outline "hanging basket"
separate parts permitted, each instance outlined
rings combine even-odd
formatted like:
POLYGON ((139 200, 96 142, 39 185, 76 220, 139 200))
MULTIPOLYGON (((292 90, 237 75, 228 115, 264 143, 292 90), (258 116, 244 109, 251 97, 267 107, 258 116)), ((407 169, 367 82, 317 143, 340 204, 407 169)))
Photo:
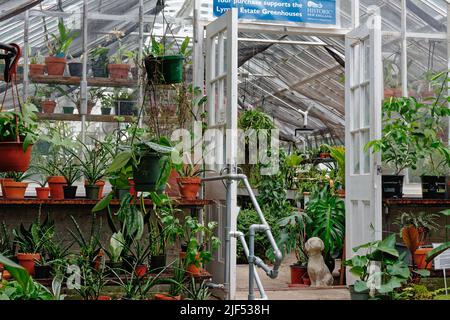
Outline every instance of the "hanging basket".
POLYGON ((152 84, 174 84, 181 83, 183 79, 183 70, 184 56, 180 55, 174 55, 170 56, 157 57, 149 56, 144 59, 148 82, 152 84))
POLYGON ((12 171, 17 172, 24 172, 28 170, 30 163, 32 149, 32 145, 29 145, 25 152, 23 149, 23 142, 0 142, 0 155, 1 153, 0 162, 0 172, 8 172, 12 171))

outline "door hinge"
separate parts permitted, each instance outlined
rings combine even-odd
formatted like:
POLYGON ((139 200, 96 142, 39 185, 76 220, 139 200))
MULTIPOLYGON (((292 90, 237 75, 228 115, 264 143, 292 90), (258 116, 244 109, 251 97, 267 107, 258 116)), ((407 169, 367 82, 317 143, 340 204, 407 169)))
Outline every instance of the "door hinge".
POLYGON ((382 166, 381 165, 377 165, 377 175, 380 176, 382 175, 382 166))

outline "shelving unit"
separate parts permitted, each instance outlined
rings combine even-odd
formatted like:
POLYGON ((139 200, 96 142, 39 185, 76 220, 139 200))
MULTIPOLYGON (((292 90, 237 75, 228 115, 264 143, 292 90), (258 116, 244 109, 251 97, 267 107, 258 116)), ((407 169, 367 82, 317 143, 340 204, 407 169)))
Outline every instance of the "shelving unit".
MULTIPOLYGON (((137 118, 134 116, 128 116, 106 115, 99 115, 89 114, 91 115, 86 115, 85 120, 87 122, 96 122, 113 123, 117 123, 120 121, 115 117, 120 117, 124 120, 119 122, 132 122, 137 118)), ((54 121, 83 121, 82 115, 78 114, 69 114, 45 113, 41 113, 37 115, 39 120, 54 121)))

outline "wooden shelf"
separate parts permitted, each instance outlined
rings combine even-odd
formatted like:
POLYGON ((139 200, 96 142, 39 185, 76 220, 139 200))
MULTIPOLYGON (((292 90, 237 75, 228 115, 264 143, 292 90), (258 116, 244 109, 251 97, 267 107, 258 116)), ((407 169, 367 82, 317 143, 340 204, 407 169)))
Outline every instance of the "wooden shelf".
MULTIPOLYGON (((81 121, 81 114, 67 114, 45 113, 37 113, 38 120, 44 120, 51 121, 51 120, 58 121, 81 121)), ((86 122, 108 122, 117 123, 116 115, 96 115, 90 114, 92 115, 86 115, 86 122)), ((136 121, 137 117, 133 116, 118 116, 124 118, 123 122, 127 122, 131 123, 136 121)))
MULTIPOLYGON (((87 78, 88 86, 95 87, 126 87, 130 88, 138 86, 138 81, 133 79, 121 79, 99 78, 87 78)), ((33 76, 29 78, 30 82, 35 83, 61 85, 70 85, 79 86, 81 81, 81 77, 61 76, 52 76, 45 75, 41 76, 33 76)), ((17 82, 19 83, 23 81, 23 75, 17 75, 17 82)), ((4 81, 4 76, 0 74, 0 81, 4 81)))
POLYGON ((428 207, 439 206, 450 207, 450 199, 432 199, 412 198, 403 198, 399 199, 384 199, 382 203, 386 206, 430 206, 428 207))
MULTIPOLYGON (((88 206, 95 206, 99 200, 90 200, 85 198, 67 199, 39 199, 35 198, 15 199, 10 199, 0 198, 0 206, 11 205, 48 205, 59 206, 63 205, 88 206)), ((175 206, 180 207, 193 208, 198 207, 202 207, 213 203, 212 200, 199 199, 193 200, 189 200, 178 198, 173 198, 175 206)), ((111 206, 119 206, 121 201, 117 200, 112 200, 110 203, 111 206)), ((146 206, 152 206, 152 201, 147 199, 144 202, 146 206)))

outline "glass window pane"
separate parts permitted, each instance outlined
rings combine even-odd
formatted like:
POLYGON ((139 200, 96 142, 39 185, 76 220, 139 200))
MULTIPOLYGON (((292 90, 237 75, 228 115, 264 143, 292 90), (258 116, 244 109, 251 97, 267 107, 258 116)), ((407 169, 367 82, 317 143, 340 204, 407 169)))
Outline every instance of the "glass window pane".
POLYGON ((352 134, 353 160, 353 164, 352 168, 353 174, 360 174, 360 133, 358 132, 352 134))

